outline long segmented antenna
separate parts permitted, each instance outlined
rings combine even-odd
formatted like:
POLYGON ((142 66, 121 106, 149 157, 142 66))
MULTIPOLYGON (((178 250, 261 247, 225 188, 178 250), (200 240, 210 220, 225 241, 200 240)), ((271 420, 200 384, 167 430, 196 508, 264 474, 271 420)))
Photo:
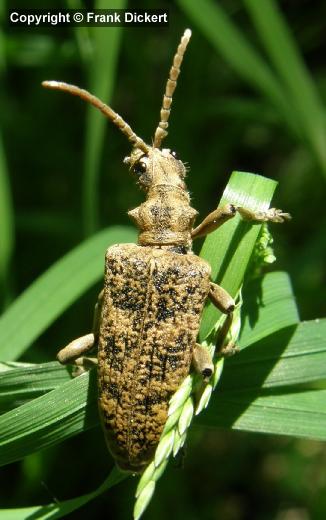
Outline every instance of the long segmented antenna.
POLYGON ((148 153, 150 147, 140 138, 136 135, 128 124, 124 121, 120 115, 99 99, 85 90, 73 85, 62 82, 54 81, 43 81, 42 86, 46 88, 64 91, 79 97, 88 102, 97 108, 121 130, 133 144, 135 146, 148 153))
POLYGON ((163 140, 167 135, 168 121, 171 111, 172 97, 177 84, 177 79, 180 73, 180 67, 189 41, 191 36, 191 29, 186 29, 174 57, 172 66, 169 73, 169 77, 166 85, 165 94, 164 92, 162 107, 160 113, 160 122, 155 132, 154 141, 154 147, 159 148, 163 140))

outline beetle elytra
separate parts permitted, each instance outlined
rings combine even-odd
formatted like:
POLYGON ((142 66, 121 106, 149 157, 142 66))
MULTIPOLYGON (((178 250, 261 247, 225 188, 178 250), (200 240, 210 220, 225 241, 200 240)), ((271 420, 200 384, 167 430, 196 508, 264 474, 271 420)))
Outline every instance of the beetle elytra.
MULTIPOLYGON (((59 352, 58 358, 61 363, 85 364, 85 354, 97 346, 99 410, 108 446, 119 467, 134 473, 142 472, 152 459, 166 421, 169 399, 193 367, 207 381, 212 374, 213 364, 207 350, 196 342, 204 302, 208 297, 220 310, 231 318, 234 305, 232 297, 222 288, 210 280, 211 269, 208 263, 192 253, 192 240, 210 233, 239 212, 244 219, 281 222, 290 215, 274 208, 257 213, 230 204, 217 209, 207 216, 199 226, 193 227, 197 211, 190 206, 190 199, 185 183, 186 168, 173 151, 161 146, 167 132, 172 99, 184 54, 192 32, 188 28, 182 37, 173 60, 163 99, 159 123, 156 129, 152 146, 145 143, 119 115, 93 95, 75 86, 55 81, 42 82, 45 87, 64 91, 82 98, 102 111, 127 137, 133 146, 131 153, 124 161, 135 175, 141 188, 145 191, 146 201, 128 213, 139 229, 138 244, 125 244, 112 246, 106 251, 104 286, 96 305, 93 332, 73 341, 59 352)), ((227 345, 226 350, 232 349, 232 345, 227 345)))

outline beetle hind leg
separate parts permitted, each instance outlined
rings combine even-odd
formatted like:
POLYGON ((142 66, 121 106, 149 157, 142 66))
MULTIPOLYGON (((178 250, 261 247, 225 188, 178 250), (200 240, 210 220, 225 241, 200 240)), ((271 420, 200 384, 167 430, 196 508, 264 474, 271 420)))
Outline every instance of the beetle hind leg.
POLYGON ((195 371, 200 374, 203 378, 204 382, 208 382, 213 373, 214 369, 214 365, 210 354, 207 349, 200 344, 196 343, 194 348, 192 361, 195 371))
POLYGON ((95 306, 93 325, 93 332, 85 335, 74 340, 58 352, 57 357, 58 361, 62 364, 73 364, 74 366, 73 375, 76 376, 90 369, 97 364, 97 358, 93 357, 84 356, 84 354, 88 353, 97 347, 100 323, 100 318, 103 299, 103 289, 98 296, 98 300, 95 306))
POLYGON ((95 345, 95 338, 93 332, 84 336, 78 338, 69 343, 69 344, 58 352, 57 357, 58 361, 62 364, 78 364, 77 361, 81 358, 83 354, 90 351, 95 345))
POLYGON ((233 313, 229 313, 226 317, 222 325, 222 326, 218 332, 216 342, 216 351, 219 356, 229 357, 239 352, 239 347, 232 341, 226 342, 228 333, 232 324, 233 318, 233 313))
POLYGON ((92 358, 84 356, 84 354, 88 353, 96 346, 94 333, 91 333, 84 336, 78 338, 74 340, 65 347, 58 352, 57 356, 57 360, 62 364, 72 364, 74 368, 73 369, 73 376, 77 376, 91 369, 97 362, 97 358, 92 358))

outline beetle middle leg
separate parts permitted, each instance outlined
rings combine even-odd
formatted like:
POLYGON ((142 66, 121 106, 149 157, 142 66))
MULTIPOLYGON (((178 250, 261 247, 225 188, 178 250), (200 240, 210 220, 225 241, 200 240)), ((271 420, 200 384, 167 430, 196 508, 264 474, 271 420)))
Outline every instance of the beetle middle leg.
POLYGON ((57 357, 58 361, 62 364, 74 364, 77 368, 77 373, 74 375, 78 375, 87 370, 88 370, 97 363, 97 359, 83 356, 97 346, 100 319, 103 296, 103 289, 99 295, 95 306, 93 324, 93 332, 85 335, 74 340, 58 352, 57 357))
POLYGON ((209 297, 214 305, 222 312, 227 315, 221 328, 219 331, 217 339, 216 346, 217 353, 221 355, 228 356, 235 354, 238 350, 237 346, 232 341, 226 344, 225 343, 226 338, 232 324, 233 316, 233 312, 235 308, 235 304, 234 299, 230 296, 228 292, 218 285, 212 282, 211 283, 210 288, 209 297))
MULTIPOLYGON (((235 305, 234 299, 221 287, 211 281, 210 286, 209 297, 214 305, 222 312, 227 315, 218 335, 216 346, 218 353, 225 356, 232 355, 237 352, 237 348, 232 341, 225 345, 225 340, 231 325, 232 324, 233 312, 235 305)), ((209 380, 214 370, 214 367, 211 356, 207 349, 196 342, 193 354, 193 364, 196 371, 202 375, 205 382, 209 380)))

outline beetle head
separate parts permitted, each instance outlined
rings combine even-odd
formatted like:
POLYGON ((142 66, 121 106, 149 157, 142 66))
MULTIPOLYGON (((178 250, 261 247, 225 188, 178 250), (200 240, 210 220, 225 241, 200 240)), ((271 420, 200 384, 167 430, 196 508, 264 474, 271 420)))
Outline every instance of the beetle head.
POLYGON ((130 169, 137 178, 140 186, 146 191, 156 186, 163 186, 165 185, 185 189, 184 179, 186 174, 186 169, 182 161, 178 160, 175 152, 167 148, 159 149, 154 147, 149 149, 147 153, 138 148, 133 149, 130 156, 125 158, 124 162, 129 165, 130 169))

